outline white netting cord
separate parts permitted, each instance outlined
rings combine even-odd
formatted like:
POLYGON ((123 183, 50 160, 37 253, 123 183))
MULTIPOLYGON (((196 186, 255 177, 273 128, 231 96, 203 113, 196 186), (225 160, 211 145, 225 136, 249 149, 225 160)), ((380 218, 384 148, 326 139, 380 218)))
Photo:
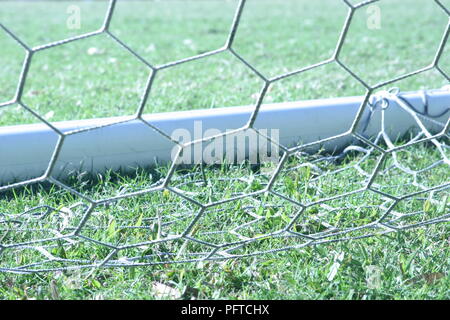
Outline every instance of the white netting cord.
MULTIPOLYGON (((246 0, 240 1, 224 48, 157 67, 152 65, 108 30, 117 1, 111 0, 103 28, 98 31, 31 49, 4 25, 0 27, 24 48, 28 53, 19 82, 16 99, 1 106, 17 103, 30 112, 35 113, 20 101, 33 53, 106 32, 125 49, 153 69, 141 103, 142 112, 155 72, 228 50, 238 57, 242 63, 256 72, 266 82, 248 126, 239 130, 251 130, 269 85, 282 79, 334 61, 368 89, 367 99, 360 107, 351 132, 342 134, 353 138, 352 143, 339 153, 331 154, 306 152, 308 147, 341 137, 337 136, 290 148, 281 145, 282 160, 275 166, 253 168, 225 165, 221 168, 203 166, 190 170, 179 168, 175 162, 165 174, 144 190, 130 191, 133 187, 126 186, 116 196, 95 200, 65 183, 51 177, 51 173, 67 134, 61 132, 36 113, 39 119, 54 130, 60 138, 46 174, 38 179, 23 181, 0 188, 5 193, 44 181, 58 186, 61 197, 69 193, 73 199, 64 205, 42 204, 27 208, 20 213, 0 212, 0 271, 25 273, 83 268, 152 265, 245 257, 321 244, 362 238, 450 221, 449 174, 450 161, 449 108, 438 114, 429 111, 427 93, 423 91, 422 106, 413 105, 397 88, 376 93, 377 89, 434 68, 449 80, 448 75, 438 67, 438 63, 449 34, 448 25, 433 66, 369 87, 336 57, 329 61, 270 79, 265 78, 256 68, 233 51, 232 46, 246 0), (390 110, 394 105, 401 109, 405 116, 414 119, 415 126, 400 143, 389 134, 390 110), (426 167, 416 167, 415 151, 423 148, 432 149, 426 167), (365 136, 366 129, 376 121, 380 129, 376 136, 365 136), (347 182, 345 190, 332 184, 339 180, 347 182), (233 190, 226 189, 231 185, 241 186, 233 190)), ((336 48, 339 53, 352 19, 349 15, 336 48)), ((367 1, 355 6, 344 0, 351 13, 375 1, 367 1)), ((98 126, 69 134, 81 134, 98 126)), ((156 128, 152 127, 167 139, 172 139, 156 128)), ((438 0, 436 4, 449 13, 438 0)), ((140 112, 135 119, 142 120, 140 112)))

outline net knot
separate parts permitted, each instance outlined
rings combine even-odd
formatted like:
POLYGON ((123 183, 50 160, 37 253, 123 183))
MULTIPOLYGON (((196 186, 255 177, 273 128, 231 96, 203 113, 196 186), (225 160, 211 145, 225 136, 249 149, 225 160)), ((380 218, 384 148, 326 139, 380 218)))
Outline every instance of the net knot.
POLYGON ((389 106, 389 102, 393 97, 397 97, 399 96, 401 92, 399 88, 397 87, 393 87, 392 89, 380 91, 375 94, 372 95, 369 100, 369 105, 372 111, 374 111, 377 107, 381 107, 381 109, 386 110, 389 106))

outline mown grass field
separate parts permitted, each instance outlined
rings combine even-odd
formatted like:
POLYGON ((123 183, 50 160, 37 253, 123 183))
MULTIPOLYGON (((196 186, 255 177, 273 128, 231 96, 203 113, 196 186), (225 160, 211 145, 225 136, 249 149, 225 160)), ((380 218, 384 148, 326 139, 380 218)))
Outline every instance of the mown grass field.
MULTIPOLYGON (((93 270, 87 269, 23 275, 0 273, 0 299, 159 299, 163 298, 234 299, 450 299, 450 231, 448 222, 421 228, 362 239, 308 246, 283 252, 232 260, 93 270), (375 289, 368 284, 367 278, 374 267, 378 272, 379 284, 375 289)), ((24 91, 23 102, 50 121, 135 114, 150 70, 104 34, 40 52, 34 56, 24 91)), ((342 1, 263 1, 248 2, 233 48, 268 78, 328 59, 332 55, 347 13, 342 1)), ((368 13, 365 8, 357 11, 342 52, 342 61, 366 82, 373 85, 432 63, 449 16, 432 1, 418 0, 380 1, 381 29, 367 28, 368 13)), ((237 1, 118 1, 110 31, 152 64, 157 66, 221 47, 225 43, 237 1)), ((225 53, 158 71, 145 113, 253 104, 263 84, 259 78, 229 53, 225 53)), ((172 193, 164 191, 126 199, 107 206, 99 206, 82 235, 106 243, 121 244, 153 240, 165 234, 177 234, 183 231, 198 208, 172 193)), ((4 1, 0 3, 0 21, 31 47, 99 29, 108 5, 105 1, 81 2, 77 1, 39 2, 4 1), (70 4, 81 8, 81 29, 68 29, 66 22, 70 4)), ((362 188, 365 177, 353 167, 357 164, 370 174, 380 155, 374 151, 369 158, 356 152, 337 163, 320 163, 320 169, 331 174, 322 176, 300 164, 314 161, 311 157, 290 158, 275 187, 284 197, 303 203, 312 203, 325 194, 329 197, 362 188)), ((57 212, 71 208, 75 219, 63 227, 66 232, 73 231, 81 217, 83 206, 70 207, 80 202, 79 198, 55 186, 44 185, 24 188, 0 195, 0 214, 15 214, 36 229, 8 231, 10 224, 0 231, 1 244, 49 237, 47 229, 61 223, 57 212), (55 208, 44 220, 35 222, 19 213, 43 205, 55 208)), ((208 212, 199 222, 198 239, 218 243, 237 241, 236 235, 229 231, 252 221, 249 211, 264 218, 256 223, 240 229, 240 234, 252 238, 283 227, 300 210, 295 204, 267 194, 228 203, 208 212)), ((265 103, 365 94, 364 87, 335 63, 273 83, 265 99, 265 103)), ((207 185, 198 182, 204 178, 199 170, 193 170, 189 181, 177 173, 172 184, 204 204, 262 189, 268 182, 271 175, 247 166, 223 166, 206 170, 207 185)), ((311 205, 293 229, 308 234, 322 232, 323 225, 310 218, 321 212, 322 221, 348 228, 369 223, 384 213, 390 202, 371 191, 327 202, 328 206, 342 208, 334 211, 311 205)), ((67 183, 95 200, 148 188, 166 174, 167 167, 141 172, 131 176, 107 175, 94 183, 79 178, 67 183)), ((24 55, 23 51, 1 31, 0 36, 0 103, 13 98, 24 55)), ((396 206, 398 212, 424 212, 397 222, 401 225, 418 222, 449 213, 448 187, 429 198, 428 193, 396 206)), ((381 191, 396 195, 419 191, 410 175, 390 167, 393 159, 388 159, 376 182, 381 191)), ((177 241, 153 247, 126 249, 116 257, 139 256, 142 262, 146 256, 162 252, 182 252, 181 259, 193 252, 203 252, 208 249, 198 243, 177 241)), ((70 259, 101 260, 111 252, 103 246, 85 243, 66 247, 58 244, 50 249, 53 255, 70 259)), ((416 170, 441 160, 442 156, 434 146, 421 144, 399 153, 401 163, 416 170)), ((435 70, 394 83, 403 91, 438 88, 449 82, 435 70)), ((257 241, 234 252, 243 254, 301 244, 303 240, 296 237, 257 241)), ((15 105, 0 108, 0 125, 31 123, 38 120, 15 105)), ((442 164, 419 176, 419 182, 429 187, 450 182, 448 165, 442 164)), ((26 250, 20 254, 5 251, 0 257, 0 267, 23 265, 37 260, 40 254, 26 250)), ((450 49, 447 45, 440 63, 442 69, 450 73, 450 49)), ((449 146, 448 137, 439 141, 449 146)), ((47 267, 59 266, 51 262, 47 267)))

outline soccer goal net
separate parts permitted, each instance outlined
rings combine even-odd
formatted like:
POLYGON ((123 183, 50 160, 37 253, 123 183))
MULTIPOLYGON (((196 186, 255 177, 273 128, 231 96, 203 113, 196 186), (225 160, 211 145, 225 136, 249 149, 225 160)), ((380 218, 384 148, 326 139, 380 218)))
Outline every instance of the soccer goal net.
POLYGON ((309 1, 305 0, 67 1, 1 1, 0 11, 0 271, 23 273, 98 267, 140 266, 246 257, 386 234, 450 221, 450 45, 450 2, 442 0, 329 0, 309 1))

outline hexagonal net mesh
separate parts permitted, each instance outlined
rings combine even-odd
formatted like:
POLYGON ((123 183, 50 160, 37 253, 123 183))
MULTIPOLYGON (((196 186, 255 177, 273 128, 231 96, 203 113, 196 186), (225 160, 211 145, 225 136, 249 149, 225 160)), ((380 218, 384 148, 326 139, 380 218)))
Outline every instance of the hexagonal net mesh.
MULTIPOLYGON (((449 93, 438 113, 429 104, 429 97, 434 94, 430 83, 420 94, 420 104, 412 103, 406 95, 397 89, 378 92, 382 88, 432 72, 447 84, 450 78, 445 68, 446 47, 450 30, 448 6, 441 0, 422 2, 446 22, 441 29, 432 24, 440 33, 428 66, 413 70, 403 70, 373 85, 368 84, 367 78, 389 68, 383 63, 376 64, 377 70, 354 71, 352 51, 345 50, 353 25, 358 23, 358 15, 380 1, 364 1, 336 0, 345 13, 331 57, 293 70, 283 69, 272 77, 266 76, 259 64, 242 54, 235 45, 240 28, 245 23, 248 0, 238 0, 222 47, 161 64, 155 64, 111 27, 121 10, 116 0, 111 0, 107 6, 103 24, 100 30, 33 47, 29 46, 9 25, 0 23, 1 30, 18 44, 25 55, 14 98, 0 104, 0 112, 11 106, 24 117, 31 117, 54 131, 57 140, 49 159, 48 168, 42 176, 2 185, 0 204, 0 271, 27 273, 78 268, 136 266, 238 258, 328 243, 362 238, 450 221, 450 148, 449 93), (332 65, 363 89, 364 95, 349 128, 343 128, 340 134, 289 147, 271 139, 279 148, 280 155, 277 162, 250 164, 246 162, 183 166, 175 159, 171 164, 137 170, 132 174, 110 171, 95 175, 78 172, 65 180, 55 177, 52 172, 65 145, 74 136, 96 131, 106 126, 112 127, 118 123, 96 125, 69 132, 62 131, 33 105, 26 102, 26 98, 40 93, 26 90, 26 82, 35 77, 32 63, 41 53, 52 52, 62 47, 103 36, 109 38, 125 54, 133 57, 140 69, 148 71, 136 115, 120 122, 136 121, 178 146, 176 157, 183 157, 182 150, 195 144, 211 141, 237 132, 251 131, 269 140, 255 125, 262 105, 272 94, 272 86, 295 79, 296 89, 312 85, 307 73, 332 65), (151 93, 158 85, 156 78, 160 73, 195 63, 198 68, 209 59, 225 53, 229 54, 239 66, 252 74, 262 85, 247 124, 231 132, 221 133, 194 141, 177 141, 144 119, 143 115, 151 93), (388 128, 402 119, 407 118, 414 124, 401 138, 390 134, 388 128), (325 143, 332 143, 346 138, 346 147, 332 151, 321 148, 325 143), (366 135, 366 128, 375 121, 379 129, 375 135, 366 135), (388 112, 396 105, 397 113, 388 112)), ((363 60, 382 51, 389 53, 389 47, 378 46, 375 42, 370 51, 356 52, 363 60)), ((272 51, 283 50, 276 47, 260 49, 266 66, 273 60, 272 51)), ((83 74, 76 69, 67 68, 63 74, 76 74, 79 81, 83 81, 83 74)), ((329 85, 338 87, 337 92, 345 92, 344 85, 339 86, 341 79, 337 76, 329 85)), ((224 84, 229 78, 224 70, 217 77, 218 84, 224 84)), ((297 43, 294 37, 296 52, 308 47, 308 43, 297 43)), ((423 49, 419 41, 408 45, 416 52, 423 49)), ((370 40, 370 36, 353 41, 356 47, 370 40)), ((249 78, 233 79, 244 88, 249 78)), ((205 75, 194 68, 194 81, 205 75)), ((289 99, 289 92, 281 90, 280 99, 289 99)), ((268 34, 272 31, 269 23, 260 33, 268 34)), ((327 24, 324 20, 315 24, 316 30, 327 24)), ((120 84, 113 83, 112 91, 121 91, 120 84)), ((99 50, 90 47, 89 54, 96 55, 99 50)), ((116 57, 108 56, 108 63, 114 64, 116 57)), ((98 87, 94 84, 90 91, 106 90, 98 87)), ((178 99, 175 91, 167 101, 178 99)), ((283 4, 275 1, 275 7, 281 10, 283 4)), ((185 38, 184 45, 191 46, 191 41, 185 38)), ((395 57, 389 57, 389 62, 396 64, 395 57)), ((246 34, 246 40, 251 41, 252 34, 246 34)), ((65 97, 57 103, 63 103, 71 97, 65 97)), ((175 77, 183 77, 181 70, 175 77)), ((61 87, 49 90, 65 90, 61 87)))

